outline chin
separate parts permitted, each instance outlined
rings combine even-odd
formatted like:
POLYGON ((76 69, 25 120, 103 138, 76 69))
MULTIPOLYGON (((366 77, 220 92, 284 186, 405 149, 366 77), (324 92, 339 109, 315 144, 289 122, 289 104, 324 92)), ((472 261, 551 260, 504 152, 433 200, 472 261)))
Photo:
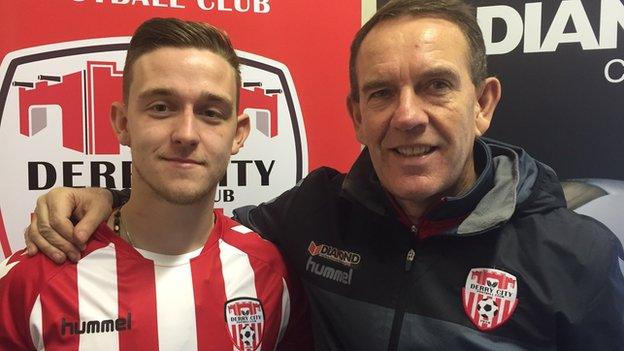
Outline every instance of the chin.
POLYGON ((199 186, 177 185, 175 186, 157 186, 152 188, 156 194, 164 200, 173 204, 180 205, 190 205, 205 201, 213 194, 212 188, 205 186, 199 186))
MULTIPOLYGON (((419 179, 403 182, 391 182, 389 187, 387 189, 397 200, 408 201, 418 203, 427 203, 436 200, 441 192, 440 189, 442 188, 441 184, 429 179, 419 179)), ((417 178, 423 178, 422 176, 417 178)))

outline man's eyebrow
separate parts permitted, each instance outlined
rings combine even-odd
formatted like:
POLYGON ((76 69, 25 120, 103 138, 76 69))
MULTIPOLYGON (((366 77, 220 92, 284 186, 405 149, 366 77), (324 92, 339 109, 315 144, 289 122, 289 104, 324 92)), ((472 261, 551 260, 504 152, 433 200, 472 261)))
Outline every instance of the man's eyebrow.
POLYGON ((213 102, 228 105, 226 106, 231 106, 233 105, 233 101, 229 98, 228 97, 212 93, 205 92, 200 95, 200 100, 203 101, 213 102))
MULTIPOLYGON (((418 75, 418 81, 427 81, 434 78, 442 78, 447 79, 455 83, 460 82, 460 76, 458 71, 452 68, 448 67, 435 67, 419 74, 418 75)), ((366 92, 390 86, 394 84, 392 80, 382 79, 375 79, 365 82, 362 86, 362 91, 366 92)))
MULTIPOLYGON (((138 99, 143 100, 155 97, 171 97, 179 95, 172 89, 165 88, 152 88, 154 89, 149 89, 139 94, 138 99)), ((200 95, 199 100, 204 101, 213 102, 223 104, 230 106, 233 104, 232 100, 227 97, 209 92, 205 92, 200 95)))
POLYGON ((421 80, 429 80, 433 78, 444 78, 450 80, 454 82, 460 82, 460 74, 455 69, 448 67, 435 67, 426 71, 420 75, 421 80))
POLYGON ((152 97, 159 96, 166 97, 170 96, 174 96, 176 95, 172 89, 162 88, 152 88, 154 89, 149 89, 139 94, 138 98, 139 100, 143 100, 152 97))

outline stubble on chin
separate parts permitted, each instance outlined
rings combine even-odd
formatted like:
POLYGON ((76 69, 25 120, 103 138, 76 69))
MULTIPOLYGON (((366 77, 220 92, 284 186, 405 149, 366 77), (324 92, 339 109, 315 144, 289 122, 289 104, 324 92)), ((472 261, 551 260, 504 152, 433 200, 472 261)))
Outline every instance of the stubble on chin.
POLYGON ((135 168, 136 173, 150 189, 155 194, 163 200, 172 204, 179 205, 190 205, 206 201, 208 197, 214 197, 213 191, 219 183, 215 182, 213 186, 206 186, 191 190, 176 186, 169 187, 156 185, 148 178, 144 177, 139 170, 135 168))

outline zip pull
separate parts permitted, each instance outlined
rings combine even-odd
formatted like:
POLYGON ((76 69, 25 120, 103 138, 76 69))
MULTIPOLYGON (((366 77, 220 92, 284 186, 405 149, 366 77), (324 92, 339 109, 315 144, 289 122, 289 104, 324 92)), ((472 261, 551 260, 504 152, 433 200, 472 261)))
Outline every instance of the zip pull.
POLYGON ((415 258, 415 251, 412 249, 410 249, 407 254, 405 267, 405 271, 408 272, 411 270, 414 258, 415 258))

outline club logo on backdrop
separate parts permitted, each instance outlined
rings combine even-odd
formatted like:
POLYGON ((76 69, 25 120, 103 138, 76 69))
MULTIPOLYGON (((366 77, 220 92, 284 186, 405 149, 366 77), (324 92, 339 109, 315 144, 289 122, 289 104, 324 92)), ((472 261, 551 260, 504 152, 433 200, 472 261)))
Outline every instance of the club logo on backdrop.
MULTIPOLYGON (((130 187, 131 166, 129 149, 120 146, 110 124, 109 111, 111 103, 122 98, 122 81, 124 60, 129 37, 62 43, 20 50, 7 55, 0 66, 2 81, 0 88, 0 138, 5 146, 0 151, 0 161, 3 165, 3 180, 0 189, 0 246, 4 256, 23 245, 22 231, 29 221, 29 214, 38 195, 54 186, 103 186, 113 188, 130 187)), ((276 196, 291 187, 307 173, 307 148, 304 125, 295 88, 287 68, 283 64, 254 54, 238 51, 241 62, 242 84, 240 109, 251 117, 252 131, 244 149, 232 159, 225 176, 221 181, 215 198, 216 206, 228 213, 237 206, 258 203, 276 196)))
POLYGON ((485 268, 473 268, 468 274, 464 288, 462 288, 462 297, 464 309, 469 318, 476 327, 483 331, 494 329, 506 322, 513 313, 518 303, 517 294, 517 280, 515 276, 506 272, 500 270, 485 268))
POLYGON ((253 351, 258 349, 261 344, 264 330, 264 315, 262 306, 259 300, 252 298, 236 298, 226 302, 225 307, 225 317, 228 327, 228 331, 232 341, 237 349, 241 351, 253 351))

